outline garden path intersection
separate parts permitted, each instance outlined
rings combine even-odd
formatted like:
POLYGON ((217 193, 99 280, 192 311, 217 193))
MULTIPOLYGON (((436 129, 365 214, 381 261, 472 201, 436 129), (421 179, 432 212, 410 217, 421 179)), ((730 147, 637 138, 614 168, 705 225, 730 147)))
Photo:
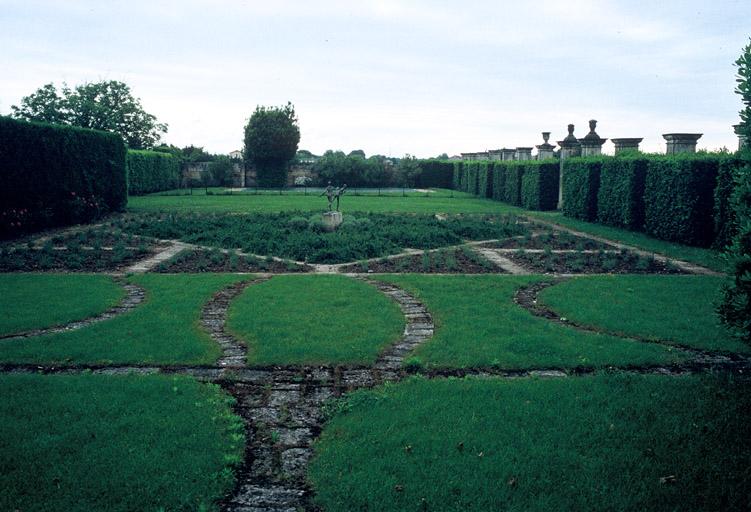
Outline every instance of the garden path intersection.
MULTIPOLYGON (((516 370, 485 367, 458 369, 405 369, 405 360, 415 349, 432 339, 436 329, 431 312, 419 298, 396 285, 379 280, 367 273, 349 273, 345 275, 369 284, 395 302, 405 319, 405 327, 399 339, 380 353, 373 365, 303 365, 258 367, 247 364, 247 346, 226 329, 228 310, 233 300, 248 288, 274 278, 276 274, 253 273, 252 278, 233 283, 217 291, 201 309, 200 326, 221 349, 222 354, 214 365, 179 366, 137 365, 71 365, 0 364, 0 371, 14 373, 76 373, 86 371, 109 375, 133 373, 146 374, 183 374, 220 385, 236 398, 235 412, 244 420, 247 440, 244 462, 238 471, 236 488, 221 504, 223 510, 235 512, 258 512, 314 510, 313 493, 306 476, 307 465, 313 454, 312 444, 321 431, 326 418, 325 409, 330 400, 359 388, 367 388, 398 380, 412 372, 435 378, 474 375, 501 378, 533 377, 561 378, 592 373, 599 369, 585 366, 574 368, 539 367, 516 370)), ((751 369, 751 358, 742 355, 698 349, 681 344, 618 333, 609 334, 641 342, 663 344, 685 353, 688 360, 680 363, 609 367, 616 371, 669 375, 723 371, 747 374, 751 369)), ((2 336, 5 341, 79 329, 132 311, 146 300, 145 289, 125 281, 124 274, 147 272, 183 251, 201 247, 170 239, 163 250, 131 265, 122 272, 112 274, 116 282, 126 290, 125 298, 116 307, 90 318, 60 326, 2 336)), ((553 275, 547 279, 519 289, 514 298, 516 303, 536 316, 583 331, 605 332, 600 329, 564 319, 538 301, 538 294, 544 289, 564 281, 567 276, 553 275)), ((497 240, 467 243, 506 273, 524 275, 530 272, 504 257, 505 251, 484 246, 497 240)), ((708 274, 712 271, 684 262, 672 262, 686 272, 708 274)), ((316 273, 337 273, 343 265, 312 265, 316 273)), ((638 249, 595 238, 599 241, 638 253, 638 249)), ((424 251, 407 250, 390 258, 419 254, 424 251)), ((555 226, 562 231, 571 231, 561 226, 555 226)))

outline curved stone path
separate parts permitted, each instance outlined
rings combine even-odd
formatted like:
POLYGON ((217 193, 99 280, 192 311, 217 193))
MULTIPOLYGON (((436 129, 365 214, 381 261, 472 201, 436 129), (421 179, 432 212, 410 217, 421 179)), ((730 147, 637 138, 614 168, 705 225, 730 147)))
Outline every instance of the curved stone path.
POLYGON ((0 340, 24 339, 48 334, 52 334, 76 330, 110 319, 128 312, 132 310, 142 303, 145 299, 145 290, 136 284, 126 283, 121 279, 115 276, 114 281, 121 285, 126 291, 126 295, 119 304, 98 315, 77 321, 71 322, 63 325, 47 328, 37 329, 0 336, 0 340))
POLYGON ((222 350, 223 354, 216 363, 221 367, 242 367, 246 365, 247 346, 225 330, 227 315, 230 304, 237 297, 249 286, 268 280, 270 276, 265 276, 260 278, 234 283, 215 293, 209 301, 202 308, 200 317, 201 325, 214 341, 218 343, 222 350))
POLYGON ((751 358, 736 353, 705 350, 668 340, 652 339, 620 332, 615 332, 563 318, 557 313, 540 302, 539 295, 543 290, 567 280, 567 278, 558 278, 551 280, 538 282, 519 288, 514 295, 514 302, 536 316, 582 331, 603 334, 644 343, 657 344, 681 350, 692 357, 685 366, 697 366, 701 368, 721 367, 732 368, 743 368, 751 366, 751 358))

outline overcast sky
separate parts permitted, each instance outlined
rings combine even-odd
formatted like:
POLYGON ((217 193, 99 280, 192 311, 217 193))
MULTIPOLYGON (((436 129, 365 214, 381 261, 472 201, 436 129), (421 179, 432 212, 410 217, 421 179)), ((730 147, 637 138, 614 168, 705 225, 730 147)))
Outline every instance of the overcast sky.
MULTIPOLYGON (((601 137, 644 137, 643 150, 664 151, 663 132, 701 132, 700 148, 737 147, 731 125, 738 122, 739 98, 734 92, 735 61, 751 35, 751 7, 749 0, 587 1, 333 1, 329 2, 272 0, 258 1, 76 1, 0 0, 0 115, 46 82, 75 84, 108 79, 126 81, 147 111, 170 125, 165 141, 180 146, 193 144, 221 154, 241 148, 243 127, 256 105, 295 104, 302 135, 300 146, 319 154, 328 149, 363 149, 369 154, 428 156, 541 144, 540 131, 551 131, 553 141, 562 140, 568 123, 576 124, 576 136, 584 137, 589 119, 597 119, 601 137)), ((604 151, 613 152, 609 141, 604 151)))

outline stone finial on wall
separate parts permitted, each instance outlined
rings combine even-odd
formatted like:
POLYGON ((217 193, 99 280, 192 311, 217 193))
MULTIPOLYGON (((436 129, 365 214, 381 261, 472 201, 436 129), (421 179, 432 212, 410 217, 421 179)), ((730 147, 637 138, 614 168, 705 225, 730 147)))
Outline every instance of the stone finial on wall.
POLYGON ((697 141, 703 134, 689 133, 670 133, 668 134, 662 134, 666 141, 666 154, 671 155, 671 154, 686 153, 686 152, 693 153, 696 151, 697 141))
POLYGON ((532 147, 517 147, 515 151, 515 160, 519 160, 521 161, 528 160, 532 159, 531 151, 532 153, 532 147))
POLYGON ((643 140, 643 138, 613 138, 611 140, 615 147, 615 153, 616 155, 624 151, 639 151, 639 145, 643 140))
POLYGON ((502 151, 501 149, 497 149, 495 150, 491 150, 487 151, 489 160, 498 161, 498 160, 502 160, 502 151))
POLYGON ((597 122, 596 120, 590 120, 589 123, 590 131, 585 137, 579 140, 581 144, 581 156, 589 156, 601 154, 602 145, 608 140, 600 137, 595 130, 597 122))
POLYGON ((739 124, 735 124, 737 125, 733 125, 734 131, 734 132, 738 137, 738 149, 739 151, 743 149, 746 145, 746 139, 740 131, 741 125, 739 124))
POLYGON ((538 145, 534 146, 538 149, 537 158, 538 160, 542 160, 554 157, 554 146, 548 142, 550 137, 550 132, 542 132, 543 140, 544 140, 543 144, 538 145))
POLYGON ((581 154, 581 144, 578 139, 574 136, 574 124, 568 124, 568 135, 561 141, 557 143, 560 148, 560 175, 559 186, 558 209, 561 209, 563 204, 563 163, 566 158, 578 156, 581 154))

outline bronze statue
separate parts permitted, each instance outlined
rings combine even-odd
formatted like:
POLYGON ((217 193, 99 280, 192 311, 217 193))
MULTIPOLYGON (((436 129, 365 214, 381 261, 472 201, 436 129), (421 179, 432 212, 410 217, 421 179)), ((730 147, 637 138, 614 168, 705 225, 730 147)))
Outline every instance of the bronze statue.
POLYGON ((328 201, 328 211, 331 213, 334 199, 336 199, 336 211, 339 211, 340 198, 346 190, 347 186, 346 184, 338 188, 334 188, 329 181, 327 186, 320 196, 326 196, 328 201))

